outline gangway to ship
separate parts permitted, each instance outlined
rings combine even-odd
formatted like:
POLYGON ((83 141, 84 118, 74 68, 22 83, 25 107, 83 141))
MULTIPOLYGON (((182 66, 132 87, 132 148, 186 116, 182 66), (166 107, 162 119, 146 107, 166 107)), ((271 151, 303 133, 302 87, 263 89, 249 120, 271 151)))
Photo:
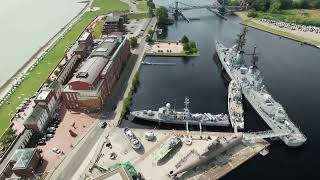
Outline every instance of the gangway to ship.
POLYGON ((275 132, 271 130, 266 130, 268 131, 262 131, 247 133, 244 134, 244 138, 247 139, 252 139, 250 140, 259 139, 263 139, 279 137, 288 135, 290 133, 286 132, 281 132, 275 133, 275 132))

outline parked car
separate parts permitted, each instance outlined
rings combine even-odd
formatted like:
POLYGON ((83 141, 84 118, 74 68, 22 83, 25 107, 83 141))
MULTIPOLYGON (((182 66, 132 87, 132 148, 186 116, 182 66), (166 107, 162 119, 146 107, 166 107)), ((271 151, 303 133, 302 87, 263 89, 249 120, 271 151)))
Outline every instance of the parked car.
POLYGON ((47 139, 48 138, 50 138, 54 137, 54 135, 49 133, 50 134, 46 134, 47 139))
POLYGON ((55 134, 55 131, 53 130, 47 130, 46 133, 49 134, 55 134))
POLYGON ((48 126, 47 131, 51 130, 54 131, 57 129, 54 127, 49 127, 48 126))
POLYGON ((51 150, 54 152, 58 154, 62 153, 61 152, 58 148, 55 147, 51 150))
POLYGON ((40 145, 45 145, 46 143, 46 141, 42 139, 40 139, 37 144, 40 145))
POLYGON ((58 126, 58 124, 54 123, 49 123, 48 127, 52 127, 57 128, 58 126))
POLYGON ((47 141, 49 139, 45 137, 42 138, 38 141, 42 140, 40 141, 47 141))
POLYGON ((101 128, 105 128, 107 125, 107 121, 106 123, 105 121, 101 123, 100 126, 101 128))

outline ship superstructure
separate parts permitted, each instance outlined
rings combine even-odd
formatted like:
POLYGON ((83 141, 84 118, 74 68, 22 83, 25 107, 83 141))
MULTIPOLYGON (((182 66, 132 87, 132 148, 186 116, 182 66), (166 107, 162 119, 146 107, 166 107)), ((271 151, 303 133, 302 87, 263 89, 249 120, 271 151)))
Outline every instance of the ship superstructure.
POLYGON ((252 59, 251 66, 247 67, 245 63, 243 47, 245 43, 245 37, 247 30, 245 29, 238 37, 237 45, 230 48, 225 47, 221 42, 216 41, 216 50, 223 68, 230 78, 240 84, 243 94, 247 100, 255 110, 260 116, 274 132, 281 134, 286 133, 289 135, 280 136, 281 139, 286 145, 294 147, 302 145, 307 139, 304 135, 291 120, 284 109, 270 94, 263 83, 262 77, 258 68, 256 64, 257 58, 255 55, 256 46, 252 55, 252 59))
POLYGON ((230 81, 228 89, 228 106, 229 116, 232 127, 233 127, 237 129, 244 129, 244 114, 242 100, 242 92, 241 87, 235 80, 231 80, 233 81, 230 81))
POLYGON ((145 120, 150 121, 161 123, 178 124, 195 125, 218 126, 223 126, 225 127, 230 125, 228 115, 222 113, 217 115, 213 115, 210 113, 195 113, 197 114, 190 113, 189 107, 190 101, 188 98, 185 98, 185 103, 184 101, 185 107, 183 112, 176 111, 172 108, 170 103, 167 103, 166 106, 159 108, 158 111, 146 110, 135 111, 131 112, 131 115, 137 118, 145 120))

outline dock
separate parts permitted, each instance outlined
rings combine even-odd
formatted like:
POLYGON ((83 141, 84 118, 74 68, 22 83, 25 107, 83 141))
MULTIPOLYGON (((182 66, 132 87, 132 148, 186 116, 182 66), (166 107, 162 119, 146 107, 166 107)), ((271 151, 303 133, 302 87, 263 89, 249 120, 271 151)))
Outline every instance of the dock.
MULTIPOLYGON (((194 131, 158 130, 136 129, 132 129, 135 134, 141 142, 143 146, 140 150, 134 150, 125 139, 122 128, 107 128, 106 131, 110 131, 108 134, 108 141, 111 144, 112 148, 105 146, 101 147, 99 158, 89 160, 96 163, 88 168, 92 171, 86 174, 88 177, 93 178, 103 174, 99 167, 106 168, 116 163, 122 163, 129 161, 133 165, 137 172, 141 173, 145 179, 162 180, 167 180, 171 179, 168 175, 170 170, 184 163, 182 157, 197 151, 204 147, 209 137, 222 136, 227 137, 232 135, 234 133, 224 132, 203 132, 201 133, 194 131), (184 143, 169 153, 167 157, 161 162, 155 162, 153 155, 161 146, 165 141, 174 136, 187 137, 192 139, 191 145, 184 143), (155 141, 148 141, 144 138, 144 134, 149 131, 153 131, 156 136, 155 141), (116 159, 111 160, 110 155, 116 153, 116 159), (158 172, 156 176, 154 176, 154 172, 158 172)), ((192 171, 182 174, 179 178, 186 179, 214 179, 219 179, 269 146, 268 142, 262 139, 260 139, 253 142, 248 142, 245 140, 240 144, 234 147, 229 150, 192 171)))

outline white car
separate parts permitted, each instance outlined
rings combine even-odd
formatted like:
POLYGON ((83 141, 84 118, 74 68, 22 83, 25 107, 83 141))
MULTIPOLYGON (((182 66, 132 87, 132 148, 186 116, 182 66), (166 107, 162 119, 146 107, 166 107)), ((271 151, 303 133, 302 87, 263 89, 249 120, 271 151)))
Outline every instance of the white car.
POLYGON ((55 131, 57 129, 54 127, 49 127, 48 126, 47 131, 55 131))
POLYGON ((47 139, 48 138, 51 138, 55 136, 52 134, 46 134, 47 139))
POLYGON ((54 153, 59 154, 62 152, 57 148, 55 146, 52 150, 54 153))

